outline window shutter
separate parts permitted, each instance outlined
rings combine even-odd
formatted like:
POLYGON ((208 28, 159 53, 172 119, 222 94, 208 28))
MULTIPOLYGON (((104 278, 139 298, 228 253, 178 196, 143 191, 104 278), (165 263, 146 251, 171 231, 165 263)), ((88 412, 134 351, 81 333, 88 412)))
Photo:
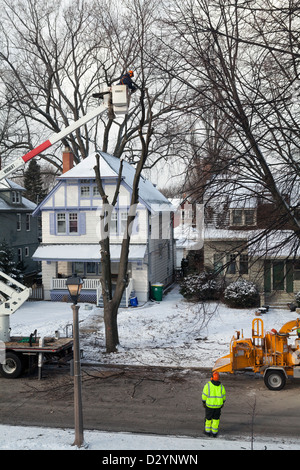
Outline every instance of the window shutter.
POLYGON ((84 212, 80 212, 79 215, 79 234, 81 235, 85 235, 86 233, 86 213, 84 212))
POLYGON ((54 235, 56 234, 55 225, 55 213, 50 213, 49 216, 49 224, 50 230, 49 228, 50 234, 50 235, 54 235))

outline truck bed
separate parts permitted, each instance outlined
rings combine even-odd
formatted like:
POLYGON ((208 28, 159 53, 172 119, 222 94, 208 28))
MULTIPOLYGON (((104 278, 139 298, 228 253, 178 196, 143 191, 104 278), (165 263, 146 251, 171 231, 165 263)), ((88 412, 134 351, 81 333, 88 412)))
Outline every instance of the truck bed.
POLYGON ((44 337, 44 346, 42 347, 39 346, 39 339, 37 336, 36 341, 33 338, 31 346, 29 341, 26 341, 27 337, 15 336, 11 337, 9 342, 5 342, 6 350, 18 351, 23 353, 28 352, 34 353, 34 352, 57 353, 65 349, 71 348, 73 344, 73 338, 66 338, 44 337))

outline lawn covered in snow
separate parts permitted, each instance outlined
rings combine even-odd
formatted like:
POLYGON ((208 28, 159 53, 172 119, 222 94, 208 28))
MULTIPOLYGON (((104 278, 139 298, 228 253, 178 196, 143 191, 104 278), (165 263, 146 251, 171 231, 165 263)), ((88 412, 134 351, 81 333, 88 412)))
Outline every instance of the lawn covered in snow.
MULTIPOLYGON (((251 336, 252 321, 255 316, 255 309, 230 309, 221 303, 211 302, 204 304, 195 304, 187 302, 179 293, 179 289, 176 285, 164 298, 162 302, 148 302, 143 305, 120 310, 118 317, 120 344, 118 353, 105 355, 104 337, 103 310, 88 304, 80 304, 79 314, 81 347, 84 352, 84 361, 96 363, 135 364, 193 367, 212 367, 217 358, 228 353, 230 340, 236 330, 243 331, 245 337, 251 336)), ((222 436, 216 439, 204 438, 191 438, 184 436, 157 436, 142 434, 114 433, 85 430, 84 435, 88 450, 146 450, 149 455, 152 449, 156 451, 184 450, 251 450, 251 440, 222 436)), ((11 335, 28 335, 36 329, 38 336, 54 335, 57 330, 63 334, 67 325, 71 325, 73 320, 71 307, 69 303, 44 302, 26 302, 11 318, 11 335)), ((0 450, 10 449, 47 450, 73 450, 74 430, 27 427, 14 427, 0 425, 0 450)), ((291 450, 300 449, 300 443, 295 435, 294 443, 283 438, 255 438, 254 450, 291 450)), ((262 316, 265 326, 265 330, 278 329, 285 323, 297 317, 295 313, 288 310, 271 310, 262 316)))
MULTIPOLYGON (((186 301, 180 294, 177 285, 169 293, 165 295, 162 302, 151 302, 135 307, 120 309, 118 320, 120 345, 116 354, 105 354, 105 344, 103 314, 103 310, 87 304, 80 304, 79 314, 81 343, 85 362, 92 362, 124 364, 157 365, 187 367, 212 367, 216 359, 228 353, 230 340, 237 330, 243 332, 245 337, 251 337, 252 327, 252 321, 255 317, 255 309, 231 309, 220 303, 212 302, 196 304, 186 301)), ((12 335, 28 335, 37 329, 38 336, 54 335, 58 329, 63 335, 66 325, 72 324, 72 312, 70 304, 61 302, 26 302, 11 318, 12 335)), ((264 322, 265 330, 280 329, 284 323, 297 318, 297 314, 288 310, 280 310, 274 309, 261 316, 264 322)))

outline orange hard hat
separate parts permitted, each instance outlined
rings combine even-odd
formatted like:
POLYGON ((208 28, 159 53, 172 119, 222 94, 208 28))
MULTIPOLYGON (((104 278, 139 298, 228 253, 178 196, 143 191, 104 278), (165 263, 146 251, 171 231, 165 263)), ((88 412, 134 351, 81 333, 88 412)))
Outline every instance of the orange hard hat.
POLYGON ((128 72, 131 78, 132 77, 134 76, 134 72, 132 70, 128 70, 130 71, 128 72))
POLYGON ((215 371, 212 373, 212 375, 211 379, 217 381, 219 381, 219 373, 215 371))

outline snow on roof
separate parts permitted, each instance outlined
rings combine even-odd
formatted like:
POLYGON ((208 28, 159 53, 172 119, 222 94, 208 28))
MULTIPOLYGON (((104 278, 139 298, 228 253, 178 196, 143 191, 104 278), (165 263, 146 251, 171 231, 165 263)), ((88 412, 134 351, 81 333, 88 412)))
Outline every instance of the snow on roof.
MULTIPOLYGON (((36 261, 64 261, 99 262, 100 258, 100 248, 99 244, 55 244, 51 245, 40 245, 34 253, 32 258, 36 261)), ((146 244, 131 244, 129 251, 129 261, 137 261, 144 259, 146 248, 146 244)), ((110 247, 110 253, 112 261, 120 261, 121 245, 113 244, 110 247)))
POLYGON ((11 201, 6 200, 1 197, 1 192, 8 191, 25 191, 25 188, 24 188, 11 180, 7 179, 3 179, 0 183, 0 211, 22 211, 24 210, 29 211, 33 211, 37 206, 37 205, 23 196, 22 197, 22 202, 19 204, 14 204, 9 202, 11 201))
POLYGON ((9 179, 6 178, 0 181, 0 191, 9 189, 10 191, 11 189, 14 190, 25 191, 25 188, 19 185, 13 181, 9 179))
MULTIPOLYGON (((119 171, 120 163, 120 159, 104 152, 94 152, 73 168, 59 177, 60 180, 77 179, 95 179, 95 174, 94 167, 96 164, 96 155, 100 155, 100 173, 102 178, 117 178, 119 171)), ((142 177, 141 177, 139 185, 139 195, 141 200, 149 207, 156 205, 160 205, 160 210, 172 210, 170 201, 148 180, 142 177)), ((123 166, 122 177, 125 184, 132 188, 135 174, 135 168, 123 159, 123 166)))

